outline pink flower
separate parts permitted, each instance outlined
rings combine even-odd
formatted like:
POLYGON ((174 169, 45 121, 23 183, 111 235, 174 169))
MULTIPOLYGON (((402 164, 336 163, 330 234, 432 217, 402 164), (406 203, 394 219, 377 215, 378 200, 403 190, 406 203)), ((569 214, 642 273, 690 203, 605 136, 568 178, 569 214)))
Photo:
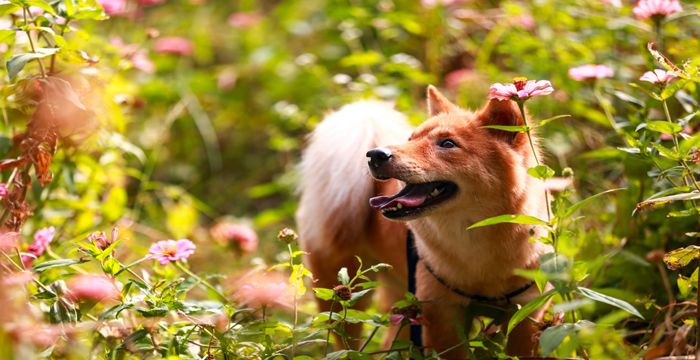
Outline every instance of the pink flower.
POLYGON ((43 228, 35 232, 34 237, 34 241, 28 248, 25 254, 21 256, 22 263, 26 268, 31 266, 34 260, 35 260, 44 253, 49 244, 53 240, 55 233, 55 228, 52 226, 43 228))
POLYGON ((585 80, 594 79, 606 78, 614 76, 614 71, 609 67, 605 65, 589 64, 571 68, 568 71, 569 76, 573 79, 577 81, 581 81, 585 80))
POLYGON ((289 307, 291 302, 292 290, 286 282, 286 277, 276 273, 257 273, 243 279, 234 295, 237 301, 242 305, 258 308, 263 306, 280 307, 289 307))
POLYGON ((244 225, 227 222, 221 222, 213 227, 210 231, 213 238, 220 242, 231 243, 235 244, 242 251, 248 253, 254 252, 257 248, 258 242, 258 237, 255 231, 249 227, 244 225))
POLYGON ((405 320, 409 323, 413 325, 419 325, 423 322, 423 318, 422 316, 418 316, 415 318, 407 318, 406 315, 397 313, 396 314, 392 314, 389 318, 390 323, 394 325, 400 325, 405 320))
POLYGON ((126 0, 97 0, 103 8, 106 14, 110 16, 116 16, 124 13, 126 6, 126 0))
POLYGON ((516 78, 513 83, 504 84, 498 83, 493 84, 490 89, 489 95, 489 99, 507 100, 511 99, 524 101, 532 97, 543 96, 552 93, 554 90, 550 82, 546 80, 528 80, 524 78, 516 78))
POLYGON ((445 85, 447 88, 453 91, 458 90, 461 84, 471 79, 474 79, 476 75, 472 69, 463 68, 463 69, 454 70, 446 74, 444 79, 445 85))
POLYGON ((516 16, 511 19, 512 24, 516 26, 518 26, 526 30, 532 30, 536 27, 536 22, 533 16, 527 13, 523 14, 521 14, 516 16))
POLYGON ((139 49, 141 50, 136 51, 131 58, 132 65, 137 69, 142 71, 145 73, 151 74, 155 72, 155 66, 153 62, 149 59, 147 51, 143 49, 139 49))
POLYGON ((245 28, 250 27, 256 24, 262 20, 262 16, 256 12, 235 12, 230 15, 228 19, 228 24, 233 27, 238 28, 245 28))
POLYGON ((148 258, 155 259, 162 265, 182 259, 186 259, 191 255, 192 255, 196 247, 190 240, 184 239, 179 240, 165 240, 159 241, 151 246, 149 250, 148 258))
POLYGON ((656 69, 654 70, 645 72, 640 78, 641 81, 646 81, 655 84, 666 84, 676 79, 678 77, 671 72, 660 69, 656 69))
POLYGON ((193 54, 193 43, 189 40, 185 38, 179 37, 163 37, 158 39, 154 45, 154 51, 161 53, 177 55, 184 56, 189 56, 193 54))
POLYGON ((138 0, 138 3, 143 6, 146 6, 157 5, 165 2, 165 0, 138 0))
POLYGON ((466 0, 421 0, 421 3, 424 7, 429 8, 433 8, 439 5, 446 6, 459 5, 466 2, 466 0))
POLYGON ((640 0, 633 9, 633 12, 638 19, 646 19, 655 16, 665 16, 680 12, 683 10, 680 4, 677 0, 640 0))
POLYGON ((231 69, 225 69, 218 75, 217 80, 217 85, 220 90, 228 90, 232 89, 235 85, 238 79, 238 74, 235 70, 231 69))
POLYGON ((4 183, 0 183, 0 198, 4 198, 8 194, 8 190, 6 184, 4 183))
POLYGON ((78 275, 70 279, 67 284, 67 296, 70 300, 75 301, 83 300, 87 301, 98 302, 113 300, 119 300, 120 296, 120 292, 114 280, 103 275, 89 274, 84 274, 82 275, 78 275))

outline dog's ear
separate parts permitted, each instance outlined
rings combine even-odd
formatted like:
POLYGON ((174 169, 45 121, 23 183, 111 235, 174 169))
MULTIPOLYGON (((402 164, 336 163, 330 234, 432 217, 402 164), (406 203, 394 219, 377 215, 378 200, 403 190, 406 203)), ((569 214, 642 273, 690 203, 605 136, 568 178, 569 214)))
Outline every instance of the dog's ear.
POLYGON ((442 113, 446 113, 457 112, 460 108, 451 102, 443 95, 432 85, 427 86, 427 104, 429 116, 432 117, 442 113))
MULTIPOLYGON (((491 99, 485 107, 478 113, 477 120, 482 126, 496 125, 503 126, 522 126, 524 123, 519 109, 516 103, 510 100, 503 100, 491 99)), ((512 132, 495 129, 488 129, 492 134, 500 139, 512 144, 514 143, 519 134, 518 132, 512 132)))

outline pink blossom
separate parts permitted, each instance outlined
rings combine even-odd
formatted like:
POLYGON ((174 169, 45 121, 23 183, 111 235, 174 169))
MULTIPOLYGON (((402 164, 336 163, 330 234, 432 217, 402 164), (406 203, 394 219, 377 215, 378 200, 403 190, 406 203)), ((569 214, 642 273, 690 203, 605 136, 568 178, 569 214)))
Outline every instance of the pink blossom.
POLYGON ((256 308, 265 306, 278 307, 289 307, 293 296, 292 289, 287 283, 286 277, 277 273, 256 273, 241 280, 237 289, 234 294, 237 301, 242 305, 248 306, 256 308))
POLYGON ((521 14, 513 17, 511 20, 512 24, 520 27, 526 30, 532 30, 536 27, 536 22, 534 18, 531 14, 525 13, 526 14, 521 14))
POLYGON ((473 79, 476 74, 472 69, 463 68, 456 70, 452 71, 446 74, 444 79, 445 85, 447 88, 453 91, 458 90, 461 84, 470 79, 473 79))
POLYGON ((460 5, 468 1, 464 0, 421 0, 421 3, 424 7, 429 8, 433 8, 439 6, 437 5, 447 6, 460 5))
POLYGON ((614 76, 614 72, 613 69, 605 65, 589 64, 571 68, 568 71, 569 76, 573 79, 577 81, 582 81, 591 79, 595 79, 606 78, 614 76))
POLYGON ((149 6, 161 4, 165 2, 165 0, 138 0, 138 3, 143 6, 149 6))
POLYGON ((217 85, 219 89, 224 90, 228 90, 232 89, 235 85, 238 79, 238 74, 235 70, 231 69, 227 69, 218 74, 217 81, 217 85))
POLYGON ((231 14, 228 18, 228 24, 233 27, 238 28, 245 28, 250 27, 256 24, 261 21, 263 17, 259 13, 255 12, 236 12, 231 14))
POLYGON ((19 234, 17 232, 5 231, 0 233, 0 252, 7 252, 11 250, 14 250, 17 244, 19 238, 19 234))
POLYGON ((0 284, 6 286, 13 286, 24 285, 30 282, 34 279, 34 275, 28 271, 18 271, 20 272, 11 273, 7 275, 0 277, 0 284))
POLYGON ((148 258, 157 260, 161 265, 165 265, 171 262, 177 261, 181 259, 186 259, 193 254, 196 247, 190 240, 184 239, 179 240, 165 240, 159 241, 151 246, 149 250, 148 258))
POLYGON ((419 325, 423 322, 423 318, 422 316, 418 316, 415 318, 407 318, 406 315, 397 313, 395 314, 390 315, 389 320, 391 324, 395 325, 399 325, 405 320, 407 320, 410 324, 415 325, 419 325))
POLYGON ((120 296, 120 292, 114 280, 103 275, 89 274, 81 274, 70 279, 67 284, 67 297, 74 301, 83 300, 95 302, 99 302, 113 300, 119 300, 120 296))
POLYGON ((660 69, 656 69, 654 70, 645 72, 640 78, 641 81, 646 81, 655 84, 666 84, 676 79, 677 76, 671 72, 660 69))
POLYGON ((142 71, 145 73, 151 74, 155 72, 155 66, 153 62, 149 59, 147 51, 143 49, 139 49, 141 50, 136 51, 131 58, 132 65, 137 69, 142 71))
POLYGON ((55 343, 65 329, 64 325, 59 326, 53 325, 43 325, 27 323, 20 324, 7 324, 8 332, 14 340, 25 343, 30 343, 38 347, 44 348, 55 344, 55 343))
POLYGON ((126 0, 97 0, 103 8, 106 14, 110 16, 115 16, 123 14, 126 8, 126 0))
POLYGON ((154 51, 161 53, 177 55, 184 56, 188 56, 192 55, 194 50, 193 43, 188 39, 181 37, 163 37, 158 39, 154 45, 154 51))
POLYGON ((220 242, 233 243, 244 252, 249 253, 253 252, 257 249, 258 241, 258 237, 255 231, 249 227, 244 225, 227 222, 221 222, 213 227, 210 231, 213 238, 220 242))
POLYGON ((53 240, 55 233, 55 228, 52 226, 46 227, 39 230, 34 234, 34 241, 28 248, 25 254, 20 257, 25 268, 30 267, 34 260, 35 260, 44 253, 49 244, 53 240))
POLYGON ((655 16, 665 16, 680 12, 683 10, 680 4, 677 0, 640 0, 633 9, 633 12, 638 19, 646 19, 655 16))
POLYGON ((4 198, 8 194, 8 190, 6 184, 4 183, 0 183, 0 198, 4 198))
POLYGON ((500 83, 496 83, 491 86, 489 94, 489 99, 507 100, 511 99, 524 101, 532 97, 543 96, 552 93, 554 90, 550 82, 546 80, 527 80, 524 78, 516 78, 513 83, 504 84, 500 83))

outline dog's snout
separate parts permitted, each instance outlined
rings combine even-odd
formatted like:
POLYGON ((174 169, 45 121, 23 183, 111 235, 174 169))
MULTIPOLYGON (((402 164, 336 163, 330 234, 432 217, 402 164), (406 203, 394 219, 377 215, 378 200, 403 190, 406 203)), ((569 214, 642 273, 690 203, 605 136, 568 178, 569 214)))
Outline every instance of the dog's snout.
POLYGON ((369 158, 369 163, 370 167, 374 168, 378 168, 389 160, 392 156, 391 150, 387 148, 382 147, 378 147, 370 150, 365 155, 369 158))

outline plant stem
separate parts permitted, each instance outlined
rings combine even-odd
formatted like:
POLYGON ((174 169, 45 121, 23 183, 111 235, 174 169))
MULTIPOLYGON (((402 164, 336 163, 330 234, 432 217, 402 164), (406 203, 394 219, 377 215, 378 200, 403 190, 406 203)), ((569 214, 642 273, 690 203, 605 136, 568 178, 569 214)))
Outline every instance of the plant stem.
MULTIPOLYGON (((25 30, 30 46, 32 53, 36 53, 36 50, 31 36, 31 32, 29 30, 25 30)), ((27 16, 28 11, 28 7, 23 7, 23 14, 25 29, 29 24, 27 16)), ((46 72, 44 68, 43 64, 40 59, 37 58, 36 61, 38 62, 42 76, 42 77, 46 78, 47 76, 46 72)))
MULTIPOLYGON (((540 166, 540 162, 538 158, 537 151, 534 145, 524 109, 524 101, 518 101, 517 103, 522 116, 523 122, 527 129, 526 133, 531 150, 537 166, 540 166)), ((548 222, 551 222, 551 212, 548 191, 547 193, 546 186, 544 189, 544 196, 546 204, 548 222)), ((543 183, 546 181, 542 179, 543 183)))
MULTIPOLYGON (((676 136, 678 134, 671 134, 676 152, 679 157, 679 163, 684 169, 686 173, 683 177, 684 181, 686 182, 686 186, 690 186, 692 184, 696 190, 700 192, 700 186, 697 182, 693 175, 692 171, 686 162, 683 156, 680 152, 680 148, 678 140, 676 136)), ((675 124, 670 115, 670 112, 668 108, 667 101, 664 99, 662 102, 666 119, 670 124, 675 124)))
POLYGON ((360 348, 359 351, 359 352, 363 352, 364 350, 369 344, 373 338, 375 334, 376 334, 380 327, 379 326, 375 326, 369 336, 360 348))
POLYGON ((204 285, 215 293, 223 302, 227 302, 227 298, 221 292, 208 282, 192 272, 177 261, 172 262, 175 266, 177 268, 181 271, 190 276, 194 278, 200 283, 204 285))
MULTIPOLYGON (((298 310, 297 303, 298 299, 297 298, 298 290, 296 280, 294 286, 293 311, 292 340, 291 356, 292 360, 295 356, 296 348, 296 339, 295 337, 296 333, 296 329, 298 321, 298 310)), ((294 269, 294 260, 293 251, 292 247, 290 243, 287 243, 288 250, 290 257, 290 269, 294 269)))
POLYGON ((324 350, 324 358, 328 353, 328 349, 330 342, 330 338, 332 330, 331 323, 332 323, 332 319, 333 309, 336 303, 335 299, 334 299, 329 310, 329 314, 328 325, 329 326, 326 338, 326 344, 324 350))

